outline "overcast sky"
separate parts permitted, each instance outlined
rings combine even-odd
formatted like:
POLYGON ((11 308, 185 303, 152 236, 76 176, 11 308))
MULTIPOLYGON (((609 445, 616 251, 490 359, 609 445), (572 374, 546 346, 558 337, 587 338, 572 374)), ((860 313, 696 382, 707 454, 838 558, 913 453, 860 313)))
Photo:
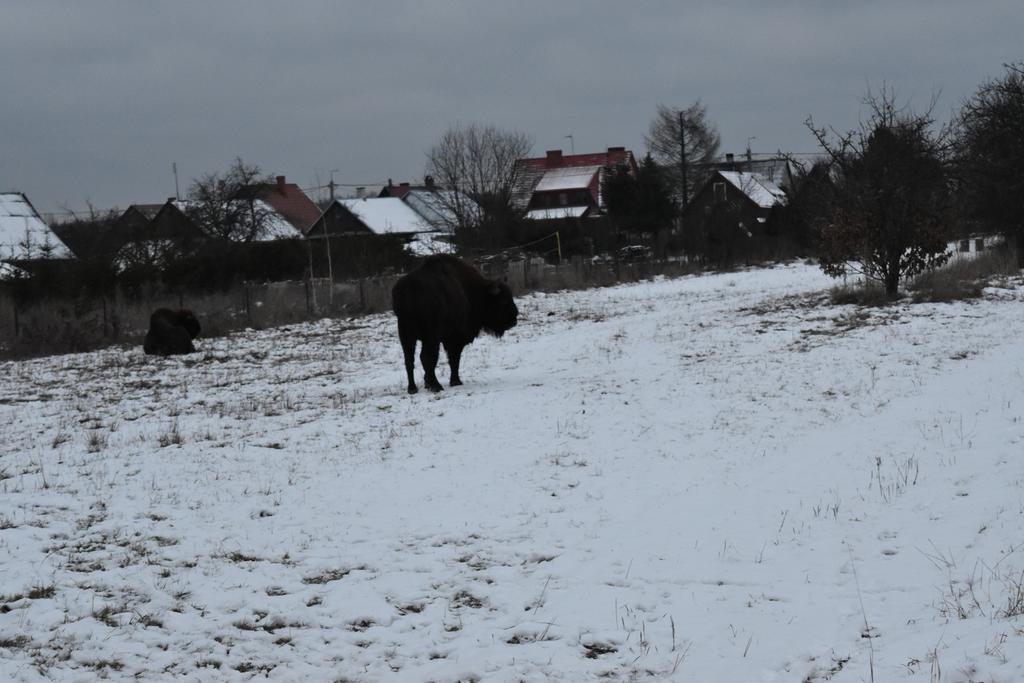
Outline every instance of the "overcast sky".
POLYGON ((856 126, 866 88, 886 83, 919 109, 941 92, 937 113, 943 118, 985 79, 1001 75, 1003 63, 1024 59, 1024 4, 1021 0, 836 2, 740 0, 715 2, 484 1, 240 2, 51 2, 47 0, 3 0, 0 19, 0 191, 23 190, 41 212, 83 208, 88 200, 100 208, 161 201, 176 192, 171 162, 177 162, 182 193, 195 176, 225 169, 236 156, 306 187, 334 181, 351 185, 422 179, 427 149, 453 122, 480 122, 523 131, 534 139, 534 154, 570 146, 570 133, 577 153, 624 145, 643 155, 643 136, 659 102, 676 106, 703 100, 723 139, 723 152, 743 153, 749 139, 753 152, 813 152, 817 149, 805 126, 806 117, 843 129, 856 126))

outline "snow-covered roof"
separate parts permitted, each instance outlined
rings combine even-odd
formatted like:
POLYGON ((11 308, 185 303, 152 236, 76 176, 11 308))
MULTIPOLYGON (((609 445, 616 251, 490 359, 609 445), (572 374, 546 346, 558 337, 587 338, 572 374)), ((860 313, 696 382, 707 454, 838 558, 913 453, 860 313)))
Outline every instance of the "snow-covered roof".
POLYGON ((0 193, 0 259, 74 258, 73 254, 41 218, 24 194, 17 192, 0 193))
POLYGON ((582 217, 590 207, 586 206, 568 206, 566 207, 545 208, 529 210, 526 214, 526 218, 533 220, 541 220, 565 218, 573 217, 576 218, 582 217))
POLYGON ((375 197, 358 199, 338 199, 337 201, 355 215, 375 234, 397 234, 406 233, 429 232, 435 230, 430 224, 401 199, 392 197, 375 197))
POLYGON ((559 191, 588 188, 594 177, 601 169, 600 165, 560 168, 551 169, 546 171, 534 190, 536 192, 559 191))
POLYGON ((452 207, 458 206, 465 207, 466 213, 476 213, 478 217, 482 213, 480 207, 470 198, 464 194, 451 190, 431 190, 413 189, 406 192, 401 199, 407 204, 436 230, 450 231, 458 222, 452 207))
POLYGON ((779 204, 786 204, 786 194, 779 186, 760 174, 730 171, 720 171, 719 174, 725 179, 746 195, 759 206, 767 209, 779 204))
POLYGON ((302 237, 304 234, 269 204, 263 200, 256 200, 255 204, 257 212, 264 212, 264 218, 263 229, 255 241, 266 241, 302 237))
MULTIPOLYGON (((253 202, 256 213, 262 216, 263 229, 253 240, 260 242, 303 237, 302 231, 291 222, 279 211, 262 199, 258 199, 253 202)), ((196 201, 184 199, 175 199, 168 202, 186 214, 200 206, 196 201)), ((230 200, 244 205, 247 200, 230 200)))

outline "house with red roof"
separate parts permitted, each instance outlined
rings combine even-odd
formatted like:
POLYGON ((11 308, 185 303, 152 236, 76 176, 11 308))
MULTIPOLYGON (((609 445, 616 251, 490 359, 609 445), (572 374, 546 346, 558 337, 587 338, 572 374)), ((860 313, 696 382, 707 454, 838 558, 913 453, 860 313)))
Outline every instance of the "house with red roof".
POLYGON ((544 157, 521 159, 517 162, 517 181, 513 194, 513 206, 525 213, 526 218, 539 220, 568 217, 579 218, 598 215, 603 212, 605 205, 600 191, 605 174, 611 169, 620 166, 626 166, 634 175, 637 170, 636 160, 632 152, 622 147, 609 147, 606 152, 566 155, 560 150, 549 150, 544 157))
POLYGON ((263 209, 268 216, 267 231, 257 239, 268 240, 304 236, 321 215, 320 208, 294 183, 287 183, 286 176, 278 175, 273 183, 264 183, 245 186, 235 195, 235 199, 244 200, 256 199, 261 203, 259 208, 263 209))

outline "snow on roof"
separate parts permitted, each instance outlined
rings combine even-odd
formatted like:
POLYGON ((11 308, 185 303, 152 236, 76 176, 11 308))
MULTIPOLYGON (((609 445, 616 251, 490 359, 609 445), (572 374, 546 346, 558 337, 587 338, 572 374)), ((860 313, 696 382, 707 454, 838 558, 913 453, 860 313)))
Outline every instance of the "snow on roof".
POLYGON ((24 194, 18 192, 0 193, 0 259, 74 258, 72 253, 41 218, 24 194))
POLYGON ((600 171, 601 165, 591 165, 578 167, 559 168, 547 170, 535 188, 534 192, 557 191, 576 189, 584 189, 588 188, 593 179, 594 175, 600 171))
POLYGON ((257 237, 257 241, 270 241, 274 240, 300 237, 304 234, 280 213, 263 200, 257 200, 255 204, 257 212, 265 212, 263 229, 257 237))
POLYGON ((770 208, 778 204, 786 204, 786 194, 778 185, 757 173, 752 173, 729 171, 719 171, 719 174, 762 208, 770 208))
POLYGON ((544 208, 531 210, 526 213, 526 218, 533 220, 541 220, 565 218, 573 217, 576 218, 582 217, 590 207, 586 206, 574 206, 570 207, 566 207, 544 208))
POLYGON ((405 193, 401 199, 432 226, 436 230, 449 231, 459 222, 452 207, 459 206, 464 207, 467 213, 475 213, 479 217, 481 213, 480 207, 470 198, 464 194, 449 190, 431 190, 413 189, 405 193))
POLYGON ((355 215, 375 234, 386 234, 428 232, 435 229, 401 199, 393 197, 374 197, 358 199, 341 199, 335 200, 355 215))

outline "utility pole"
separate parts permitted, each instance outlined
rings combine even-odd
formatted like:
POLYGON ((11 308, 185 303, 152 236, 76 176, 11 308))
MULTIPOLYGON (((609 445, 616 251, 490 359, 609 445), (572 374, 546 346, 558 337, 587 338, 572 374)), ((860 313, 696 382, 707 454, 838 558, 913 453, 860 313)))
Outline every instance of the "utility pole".
POLYGON ((333 173, 337 171, 337 169, 335 169, 330 172, 330 179, 328 185, 330 192, 330 200, 333 202, 335 198, 335 190, 336 184, 333 178, 333 173))
POLYGON ((678 114, 680 141, 680 165, 682 188, 682 197, 681 208, 685 210, 688 202, 687 161, 686 157, 684 113, 681 109, 678 114))

